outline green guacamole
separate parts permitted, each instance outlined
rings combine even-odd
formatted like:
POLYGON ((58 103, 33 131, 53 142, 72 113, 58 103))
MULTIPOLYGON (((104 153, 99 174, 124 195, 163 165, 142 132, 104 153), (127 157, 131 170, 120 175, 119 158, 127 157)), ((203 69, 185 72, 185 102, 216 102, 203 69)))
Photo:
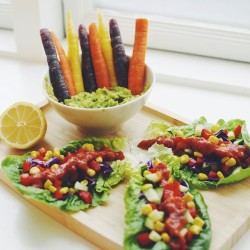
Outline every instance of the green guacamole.
MULTIPOLYGON (((64 104, 69 106, 81 108, 102 108, 111 107, 126 103, 138 97, 140 95, 132 95, 130 90, 126 88, 118 86, 117 86, 115 87, 114 87, 109 90, 105 88, 99 89, 98 89, 94 92, 91 93, 87 92, 83 92, 77 95, 71 97, 71 99, 66 99, 64 100, 64 104)), ((46 81, 46 89, 49 96, 55 100, 58 101, 53 92, 53 88, 49 82, 47 78, 46 81)), ((149 83, 145 87, 145 88, 143 93, 147 91, 149 87, 149 83)))

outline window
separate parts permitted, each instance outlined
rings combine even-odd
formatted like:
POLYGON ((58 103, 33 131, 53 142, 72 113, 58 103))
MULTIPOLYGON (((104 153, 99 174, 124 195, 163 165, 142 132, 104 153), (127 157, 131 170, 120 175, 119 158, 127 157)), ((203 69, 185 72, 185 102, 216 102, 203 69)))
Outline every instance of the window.
POLYGON ((128 0, 120 2, 113 0, 104 0, 106 1, 97 0, 93 1, 89 0, 80 0, 75 3, 74 1, 64 0, 65 10, 70 9, 74 12, 76 23, 83 22, 87 25, 96 19, 95 8, 101 8, 107 19, 112 17, 118 19, 123 36, 124 43, 128 44, 132 44, 133 38, 130 30, 134 28, 134 20, 135 16, 141 16, 146 14, 150 22, 150 30, 148 42, 148 47, 166 50, 200 55, 247 62, 250 62, 250 17, 248 14, 250 11, 250 2, 247 0, 220 0, 222 1, 210 0, 203 1, 197 0, 158 0, 154 1, 150 0, 128 0))
POLYGON ((0 28, 7 29, 13 29, 12 17, 11 0, 0 0, 0 28))

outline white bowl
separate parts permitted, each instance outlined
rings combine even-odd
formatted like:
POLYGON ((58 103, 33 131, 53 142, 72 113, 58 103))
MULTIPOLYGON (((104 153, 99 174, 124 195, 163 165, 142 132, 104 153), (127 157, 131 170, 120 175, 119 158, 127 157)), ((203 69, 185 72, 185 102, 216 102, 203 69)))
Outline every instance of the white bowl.
POLYGON ((150 86, 146 92, 134 99, 126 103, 111 107, 103 108, 80 108, 68 106, 64 104, 58 102, 51 98, 48 94, 45 87, 45 77, 48 77, 48 72, 46 72, 42 82, 42 89, 43 93, 51 105, 57 113, 61 115, 64 119, 73 124, 81 128, 85 132, 89 134, 96 135, 108 134, 115 132, 119 129, 121 124, 122 124, 138 113, 144 105, 149 96, 153 86, 155 82, 155 76, 151 68, 147 64, 146 68, 146 72, 145 83, 150 84, 150 86))

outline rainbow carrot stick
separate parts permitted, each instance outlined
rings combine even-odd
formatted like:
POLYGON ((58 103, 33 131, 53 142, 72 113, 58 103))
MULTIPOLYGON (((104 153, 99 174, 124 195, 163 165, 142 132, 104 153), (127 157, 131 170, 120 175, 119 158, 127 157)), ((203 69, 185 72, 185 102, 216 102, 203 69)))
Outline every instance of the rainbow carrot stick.
POLYGON ((54 32, 51 31, 50 33, 54 44, 56 48, 57 52, 59 56, 61 69, 65 79, 70 95, 72 96, 76 95, 74 80, 71 68, 70 63, 67 57, 63 48, 60 43, 59 39, 57 37, 54 32))
POLYGON ((81 65, 79 52, 78 35, 75 31, 74 29, 72 17, 70 12, 68 12, 67 15, 67 34, 68 52, 68 56, 70 63, 72 69, 75 86, 77 94, 78 94, 84 91, 84 87, 81 69, 81 65))
POLYGON ((139 18, 141 19, 136 19, 135 35, 133 51, 132 57, 131 57, 129 66, 128 83, 128 87, 133 95, 139 94, 143 91, 144 87, 145 64, 145 57, 147 45, 148 25, 148 20, 143 18, 139 18))
POLYGON ((103 87, 110 88, 111 86, 109 76, 108 68, 102 51, 100 41, 99 39, 97 27, 95 23, 91 23, 89 27, 89 41, 91 54, 95 75, 98 88, 105 88, 103 87))
POLYGON ((114 66, 113 55, 110 37, 107 29, 105 26, 104 19, 102 14, 99 10, 98 17, 98 32, 100 40, 102 50, 107 64, 111 84, 112 88, 113 86, 117 86, 117 82, 115 72, 114 66))

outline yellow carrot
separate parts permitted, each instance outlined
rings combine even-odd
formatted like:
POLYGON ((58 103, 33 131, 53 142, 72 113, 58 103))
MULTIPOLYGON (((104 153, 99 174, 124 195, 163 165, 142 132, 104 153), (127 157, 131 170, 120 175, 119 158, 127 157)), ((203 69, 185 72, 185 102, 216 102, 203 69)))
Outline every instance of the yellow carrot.
POLYGON ((70 63, 60 42, 54 32, 50 31, 53 42, 55 45, 60 60, 60 64, 64 78, 68 88, 69 92, 71 96, 74 96, 76 93, 75 87, 74 80, 71 68, 70 63))
POLYGON ((101 45, 102 50, 106 61, 109 73, 109 76, 111 84, 112 87, 118 85, 115 73, 114 65, 112 48, 111 43, 110 37, 107 29, 105 26, 104 19, 102 14, 99 10, 98 15, 98 33, 101 45))
POLYGON ((74 81, 77 94, 84 91, 84 87, 81 69, 81 64, 80 60, 79 49, 78 36, 74 29, 73 21, 72 19, 71 12, 67 12, 67 36, 68 52, 67 54, 69 59, 73 74, 74 81))

